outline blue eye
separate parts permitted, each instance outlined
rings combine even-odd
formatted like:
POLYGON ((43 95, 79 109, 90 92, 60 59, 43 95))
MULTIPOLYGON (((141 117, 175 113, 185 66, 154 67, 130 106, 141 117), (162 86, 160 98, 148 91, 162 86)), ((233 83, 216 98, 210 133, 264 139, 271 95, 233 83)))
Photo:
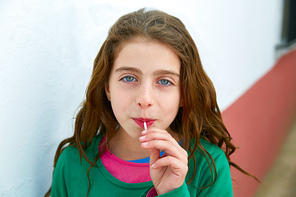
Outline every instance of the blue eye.
POLYGON ((121 79, 127 82, 132 82, 136 80, 135 77, 129 76, 125 76, 127 77, 124 77, 121 79))
POLYGON ((172 83, 168 80, 162 79, 158 81, 159 84, 160 82, 160 84, 165 86, 172 85, 172 83))

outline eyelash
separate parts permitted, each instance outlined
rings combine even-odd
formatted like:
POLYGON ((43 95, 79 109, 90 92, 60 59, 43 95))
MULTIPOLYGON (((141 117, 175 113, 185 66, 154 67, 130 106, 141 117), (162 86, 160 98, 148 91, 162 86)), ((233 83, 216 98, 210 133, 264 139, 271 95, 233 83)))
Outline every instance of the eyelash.
MULTIPOLYGON (((161 79, 157 81, 157 83, 163 86, 168 86, 175 85, 169 80, 165 79, 161 79)), ((137 81, 135 77, 131 76, 126 76, 124 77, 123 77, 119 80, 122 81, 129 83, 137 81)))
POLYGON ((122 80, 129 83, 129 82, 133 82, 137 79, 135 77, 131 76, 126 76, 120 79, 121 80, 122 80), (132 78, 132 81, 126 79, 128 78, 132 78))
POLYGON ((164 86, 169 86, 174 84, 170 81, 166 79, 162 79, 158 81, 158 83, 164 86), (161 83, 164 82, 164 80, 166 84, 161 83))

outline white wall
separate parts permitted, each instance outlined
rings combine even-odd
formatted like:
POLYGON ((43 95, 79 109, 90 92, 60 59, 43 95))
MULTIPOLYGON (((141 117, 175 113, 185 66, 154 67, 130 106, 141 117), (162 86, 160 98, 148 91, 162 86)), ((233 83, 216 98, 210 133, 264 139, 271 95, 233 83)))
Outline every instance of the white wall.
POLYGON ((0 196, 42 196, 49 187, 51 180, 53 158, 59 141, 72 134, 74 113, 84 96, 85 91, 91 72, 93 60, 106 36, 109 28, 119 16, 146 6, 161 9, 180 18, 186 25, 196 42, 205 68, 212 79, 217 90, 220 107, 224 109, 234 101, 257 80, 273 66, 275 59, 275 45, 279 43, 280 33, 282 1, 278 0, 229 0, 225 1, 215 0, 180 1, 174 0, 159 1, 120 0, 80 1, 65 0, 61 1, 45 0, 41 1, 35 0, 20 1, 16 0, 1 0, 0 5, 0 144, 1 163, 0 168, 0 196))

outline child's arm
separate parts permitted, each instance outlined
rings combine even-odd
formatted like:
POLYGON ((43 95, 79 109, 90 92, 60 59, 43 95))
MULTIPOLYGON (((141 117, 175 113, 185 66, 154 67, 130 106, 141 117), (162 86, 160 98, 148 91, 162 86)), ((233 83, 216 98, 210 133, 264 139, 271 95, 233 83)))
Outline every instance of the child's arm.
MULTIPOLYGON (((229 164, 227 159, 223 150, 217 147, 216 146, 215 151, 211 150, 211 154, 215 163, 215 165, 217 173, 217 178, 214 184, 207 188, 198 190, 197 195, 197 196, 202 197, 212 197, 216 196, 227 197, 232 197, 233 195, 232 181, 231 177, 229 164)), ((207 186, 212 182, 212 178, 210 170, 208 164, 204 162, 199 166, 201 167, 203 172, 203 176, 200 177, 199 181, 199 187, 203 187, 207 186)))
MULTIPOLYGON (((196 176, 195 180, 191 184, 187 186, 185 179, 181 179, 175 172, 187 173, 187 169, 185 170, 181 167, 187 166, 187 152, 186 157, 181 146, 165 131, 150 127, 147 132, 143 134, 145 137, 141 137, 142 147, 150 149, 151 164, 155 164, 158 163, 158 168, 154 169, 151 165, 151 171, 150 169, 151 176, 154 186, 150 191, 146 197, 152 197, 148 195, 151 194, 152 196, 163 194, 160 196, 188 196, 192 195, 202 197, 215 197, 213 196, 229 197, 233 196, 232 183, 228 161, 223 150, 215 146, 205 142, 203 144, 213 157, 217 172, 217 178, 214 184, 205 189, 199 189, 208 186, 212 181, 211 171, 207 162, 203 155, 196 155, 199 159, 199 168, 201 168, 201 173, 196 176), (164 157, 176 157, 169 159, 176 164, 170 164, 166 165, 166 163, 162 165, 158 162, 165 158, 159 158, 159 150, 165 150, 167 155, 164 157), (160 186, 162 191, 167 188, 167 192, 161 193, 156 186, 160 186), (171 155, 169 151, 175 151, 176 154, 171 155), (163 185, 155 185, 159 182, 163 185), (175 170, 175 166, 180 167, 175 170), (142 144, 146 142, 148 144, 142 144), (164 179, 168 177, 168 180, 164 179)), ((193 169, 193 162, 191 162, 189 166, 193 169)))
POLYGON ((66 155, 62 154, 59 158, 56 166, 54 170, 52 183, 51 190, 51 196, 54 197, 59 196, 64 197, 68 196, 66 189, 66 186, 64 176, 65 163, 64 160, 65 159, 64 156, 66 155))
POLYGON ((142 143, 142 147, 149 150, 150 154, 150 175, 156 191, 158 195, 171 192, 176 189, 182 189, 188 169, 188 154, 169 133, 165 130, 164 130, 151 127, 147 130, 143 131, 143 136, 139 139, 142 143), (165 155, 160 158, 159 154, 161 149, 165 151, 165 155))

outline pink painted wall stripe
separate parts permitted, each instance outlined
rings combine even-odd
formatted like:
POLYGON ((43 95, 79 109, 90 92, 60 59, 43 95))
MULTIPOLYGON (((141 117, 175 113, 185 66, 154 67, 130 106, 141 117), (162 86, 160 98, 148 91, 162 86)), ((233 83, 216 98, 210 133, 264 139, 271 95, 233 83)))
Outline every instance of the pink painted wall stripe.
MULTIPOLYGON (((242 96, 222 113, 223 118, 226 125, 233 137, 235 145, 241 148, 233 155, 232 159, 244 169, 261 179, 267 173, 275 159, 280 149, 295 115, 296 109, 296 49, 280 58, 273 68, 256 83, 242 96)), ((232 173, 235 196, 246 197, 250 197, 254 195, 259 185, 256 181, 232 169, 232 173)))

